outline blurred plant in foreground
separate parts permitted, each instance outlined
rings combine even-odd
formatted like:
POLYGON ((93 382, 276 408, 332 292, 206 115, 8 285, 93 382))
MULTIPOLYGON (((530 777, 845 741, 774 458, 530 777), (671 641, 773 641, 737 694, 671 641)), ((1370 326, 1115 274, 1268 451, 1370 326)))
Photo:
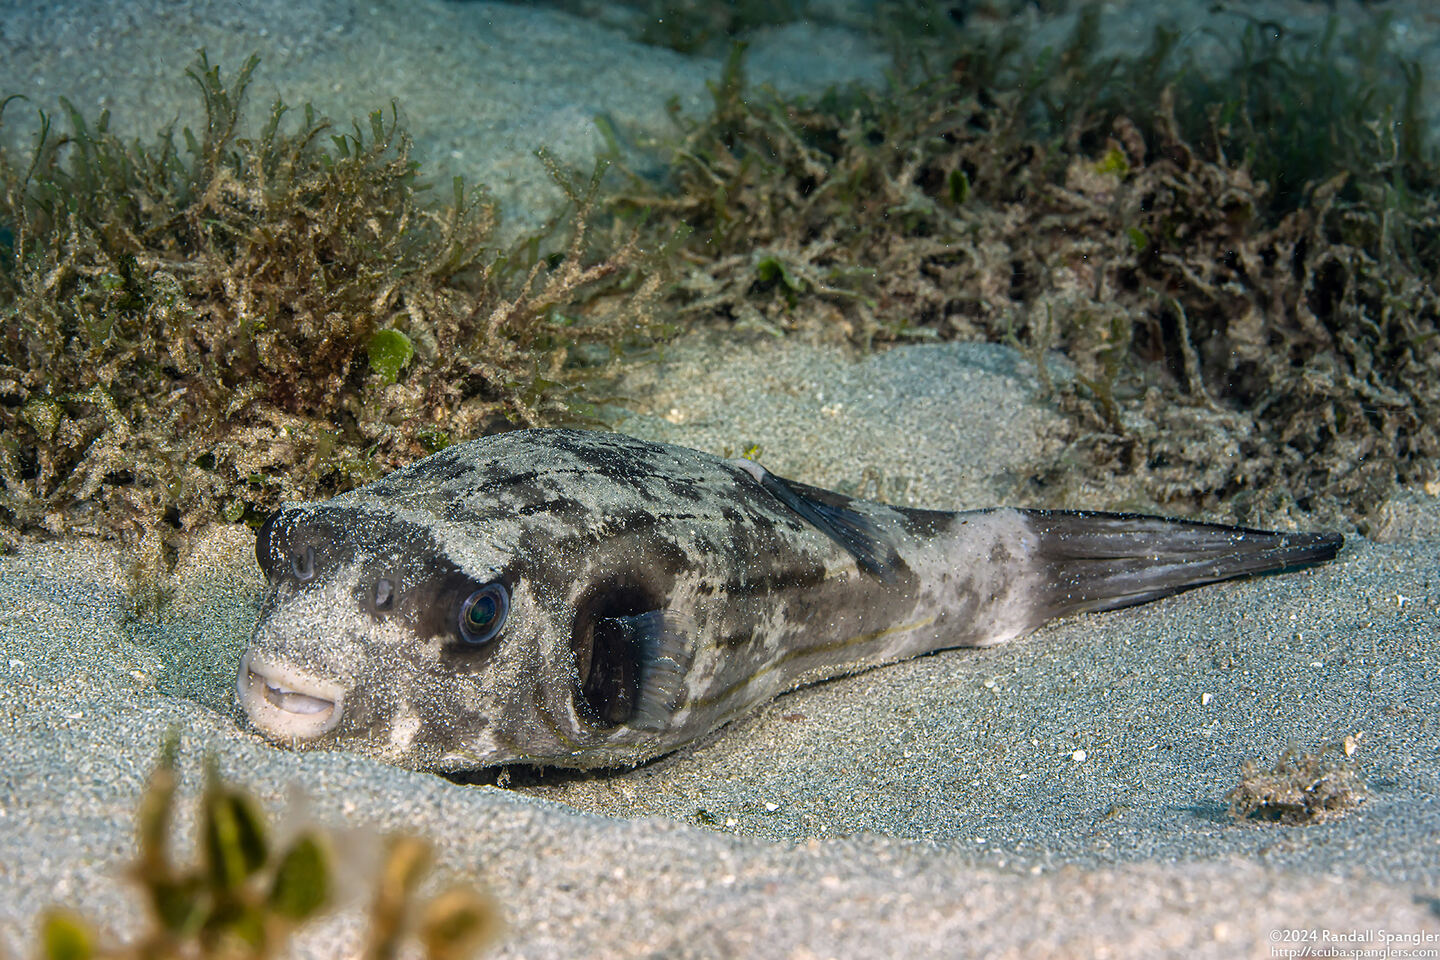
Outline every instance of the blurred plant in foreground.
MULTIPOLYGON (((335 875, 326 838, 320 830, 303 830, 281 851, 271 842, 257 802, 246 792, 222 781, 212 762, 198 806, 198 863, 174 864, 170 854, 170 826, 178 778, 175 764, 178 736, 168 737, 139 806, 137 833, 139 854, 130 872, 147 902, 150 923, 135 943, 118 947, 97 946, 97 935, 91 923, 69 910, 49 910, 42 919, 38 955, 43 960, 170 960, 174 958, 265 958, 279 955, 294 932, 333 905, 335 875)), ((422 903, 415 894, 429 864, 429 850, 422 840, 402 837, 390 839, 369 910, 369 932, 360 955, 367 960, 396 958, 411 934, 429 960, 459 960, 471 957, 496 940, 503 926, 497 906, 490 897, 470 887, 456 887, 422 903)))

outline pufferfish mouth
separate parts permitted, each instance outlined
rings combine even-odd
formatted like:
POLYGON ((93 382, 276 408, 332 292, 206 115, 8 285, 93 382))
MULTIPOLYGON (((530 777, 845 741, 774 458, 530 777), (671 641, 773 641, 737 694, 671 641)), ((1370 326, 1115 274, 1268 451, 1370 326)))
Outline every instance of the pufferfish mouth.
POLYGON ((240 663, 237 680, 237 698, 255 726, 272 739, 290 742, 313 740, 333 730, 341 719, 345 690, 340 684, 314 676, 295 667, 269 661, 252 649, 247 651, 240 663))

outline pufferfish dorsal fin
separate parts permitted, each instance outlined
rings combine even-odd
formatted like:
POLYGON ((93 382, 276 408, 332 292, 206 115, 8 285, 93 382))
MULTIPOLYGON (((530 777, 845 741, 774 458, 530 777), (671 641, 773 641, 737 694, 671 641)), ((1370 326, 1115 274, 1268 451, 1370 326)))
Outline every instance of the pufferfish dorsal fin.
POLYGON ((888 583, 896 581, 901 560, 893 537, 871 519, 844 505, 825 502, 818 497, 829 493, 776 476, 757 463, 746 459, 730 459, 728 463, 745 471, 780 502, 850 553, 861 568, 888 583))
POLYGON ((685 697, 684 679, 693 659, 695 626, 689 618, 674 611, 661 609, 630 616, 604 617, 595 624, 598 630, 613 631, 632 654, 636 672, 632 706, 624 724, 636 729, 657 732, 667 729, 671 716, 684 705, 685 697))

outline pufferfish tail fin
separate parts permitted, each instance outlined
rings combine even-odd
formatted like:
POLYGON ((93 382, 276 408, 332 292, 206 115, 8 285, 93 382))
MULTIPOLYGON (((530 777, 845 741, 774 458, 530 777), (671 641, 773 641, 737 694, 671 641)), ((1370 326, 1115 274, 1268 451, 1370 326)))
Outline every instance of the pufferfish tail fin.
POLYGON ((1037 555, 1048 592, 1040 611, 1045 619, 1077 612, 1109 610, 1147 602, 1203 585, 1251 575, 1287 571, 1334 559, 1344 540, 1338 533, 1284 533, 1131 514, 1029 510, 1023 511, 1038 539, 1037 555))

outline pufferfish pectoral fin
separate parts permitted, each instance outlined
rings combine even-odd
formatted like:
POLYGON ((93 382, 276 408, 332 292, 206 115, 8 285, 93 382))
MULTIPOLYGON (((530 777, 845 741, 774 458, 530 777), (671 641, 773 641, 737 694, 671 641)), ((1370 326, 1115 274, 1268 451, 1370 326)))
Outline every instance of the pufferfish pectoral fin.
POLYGON ((625 651, 624 659, 633 666, 634 674, 626 680, 628 703, 624 723, 635 729, 658 732, 668 728, 670 717, 683 706, 685 697, 685 677, 694 656, 695 626, 689 618, 672 610, 656 610, 636 615, 603 618, 596 623, 596 630, 610 633, 618 642, 614 648, 625 651))
POLYGON ((896 581, 901 560, 893 537, 868 517, 845 505, 849 499, 839 494, 791 481, 774 475, 755 462, 742 459, 731 459, 730 463, 750 474, 768 492, 787 508, 801 517, 851 554, 861 568, 888 583, 896 581))

